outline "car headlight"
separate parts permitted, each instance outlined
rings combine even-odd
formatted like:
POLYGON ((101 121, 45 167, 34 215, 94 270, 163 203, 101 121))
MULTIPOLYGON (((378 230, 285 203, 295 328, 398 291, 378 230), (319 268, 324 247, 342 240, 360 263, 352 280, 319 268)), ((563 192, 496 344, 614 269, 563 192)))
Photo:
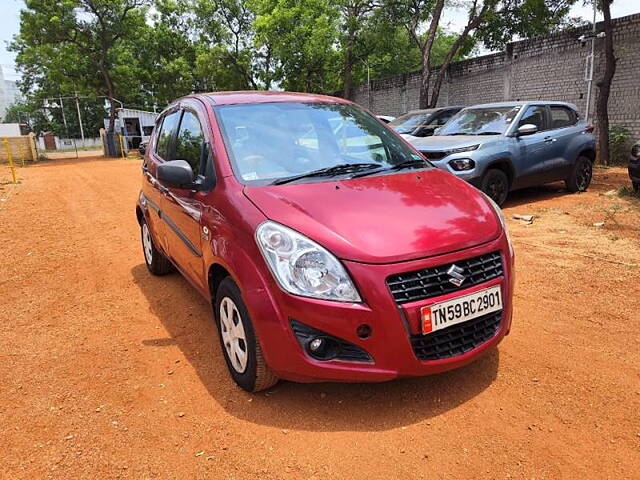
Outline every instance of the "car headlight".
POLYGON ((286 291, 295 295, 344 302, 360 302, 361 299, 351 279, 338 259, 323 247, 298 232, 272 221, 265 221, 256 228, 256 241, 270 269, 281 288, 286 291))
POLYGON ((514 252, 512 244, 508 230, 506 225, 506 221, 501 209, 489 196, 481 192, 485 197, 494 210, 499 219, 501 225, 504 231, 507 238, 508 245, 510 258, 513 262, 514 256, 514 252))
POLYGON ((462 171, 471 170, 475 167, 475 163, 472 159, 464 158, 459 159, 453 159, 448 162, 451 167, 456 171, 462 171))
POLYGON ((471 151, 478 149, 480 145, 476 143, 476 145, 469 146, 452 149, 447 150, 447 155, 450 155, 456 153, 460 153, 464 152, 471 151))

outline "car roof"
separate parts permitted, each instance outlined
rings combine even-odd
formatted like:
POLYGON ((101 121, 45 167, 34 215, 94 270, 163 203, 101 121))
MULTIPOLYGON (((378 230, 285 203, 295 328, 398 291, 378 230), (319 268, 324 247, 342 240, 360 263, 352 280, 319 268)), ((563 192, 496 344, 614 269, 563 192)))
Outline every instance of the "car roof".
POLYGON ((466 107, 462 106, 457 106, 453 105, 455 106, 448 106, 438 107, 426 109, 418 109, 410 110, 403 115, 409 114, 412 114, 429 113, 447 109, 462 109, 466 107))
POLYGON ((279 91, 228 91, 224 92, 217 92, 203 93, 196 95, 201 98, 205 97, 216 105, 245 104, 260 103, 283 102, 309 102, 316 103, 321 102, 344 103, 351 103, 350 101, 340 98, 323 95, 293 92, 279 91))
POLYGON ((541 104, 546 105, 556 105, 569 107, 577 111, 577 107, 573 104, 566 102, 556 101, 534 100, 529 101, 512 101, 498 102, 482 104, 472 105, 466 108, 495 108, 499 107, 520 106, 534 104, 532 105, 537 105, 541 104))

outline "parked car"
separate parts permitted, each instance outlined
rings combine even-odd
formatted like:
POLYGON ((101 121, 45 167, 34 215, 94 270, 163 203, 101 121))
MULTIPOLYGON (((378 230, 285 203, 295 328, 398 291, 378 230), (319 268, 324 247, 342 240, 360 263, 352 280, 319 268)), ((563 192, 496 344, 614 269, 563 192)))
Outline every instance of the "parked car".
POLYGON ((439 170, 376 119, 346 99, 281 92, 232 92, 216 94, 194 94, 173 102, 159 117, 143 162, 142 187, 136 207, 145 262, 151 274, 163 275, 177 268, 213 306, 222 351, 231 376, 239 386, 251 392, 270 387, 279 378, 302 382, 327 381, 383 381, 400 377, 432 374, 465 365, 497 345, 511 328, 514 256, 500 209, 482 193, 450 174, 439 170))
POLYGON ((640 141, 632 147, 631 152, 631 157, 629 163, 628 170, 630 178, 632 182, 633 187, 636 192, 640 193, 640 141))
POLYGON ((426 138, 411 140, 412 144, 440 168, 451 172, 482 190, 499 205, 503 204, 511 190, 563 180, 570 192, 585 191, 591 183, 593 163, 596 155, 593 127, 582 120, 575 106, 561 102, 506 102, 468 107, 461 111, 433 136, 426 138))
POLYGON ((381 120, 385 123, 388 123, 394 120, 397 117, 385 115, 377 115, 377 118, 381 120))
POLYGON ((449 119, 463 108, 462 106, 451 106, 451 107, 417 110, 413 110, 389 122, 389 126, 402 136, 408 140, 429 136, 433 134, 436 128, 444 125, 449 119))

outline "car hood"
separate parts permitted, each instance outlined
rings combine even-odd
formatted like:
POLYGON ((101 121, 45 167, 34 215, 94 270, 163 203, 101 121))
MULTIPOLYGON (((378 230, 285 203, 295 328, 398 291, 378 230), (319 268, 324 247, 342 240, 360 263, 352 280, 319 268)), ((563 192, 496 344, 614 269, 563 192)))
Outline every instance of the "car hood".
POLYGON ((454 136, 442 135, 434 135, 427 137, 413 137, 409 139, 411 144, 417 149, 424 152, 448 150, 448 149, 479 145, 491 143, 503 137, 500 136, 453 135, 454 136))
POLYGON ((493 240, 502 232, 498 218, 486 199, 476 189, 449 173, 434 169, 394 174, 365 177, 356 179, 273 186, 245 186, 244 193, 268 218, 294 229, 317 242, 335 254, 338 258, 366 263, 389 263, 431 256, 467 248, 493 240))

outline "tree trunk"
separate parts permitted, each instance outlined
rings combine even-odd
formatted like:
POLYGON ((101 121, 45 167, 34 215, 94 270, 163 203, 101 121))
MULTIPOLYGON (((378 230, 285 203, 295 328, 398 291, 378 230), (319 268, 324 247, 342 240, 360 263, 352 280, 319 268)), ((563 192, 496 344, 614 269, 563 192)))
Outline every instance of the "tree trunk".
POLYGON ((437 104, 441 87, 448 67, 460 48, 464 43, 468 35, 471 28, 466 28, 456 40, 449 51, 437 74, 435 80, 431 95, 431 99, 428 105, 429 108, 435 108, 437 104))
POLYGON ((442 83, 447 70, 453 59, 466 40, 471 31, 478 27, 485 17, 488 11, 492 8, 495 3, 494 1, 487 0, 480 11, 476 16, 475 3, 471 13, 467 24, 460 35, 452 45, 446 57, 437 74, 431 97, 429 104, 429 108, 434 108, 437 103, 442 83))
POLYGON ((354 61, 353 56, 353 44, 354 40, 353 36, 350 32, 347 37, 345 52, 345 58, 343 74, 343 79, 344 83, 343 88, 343 96, 345 99, 352 100, 353 72, 353 65, 354 61))
POLYGON ((444 0, 437 0, 433 13, 426 42, 422 50, 422 67, 420 91, 419 106, 421 108, 427 108, 429 101, 429 87, 431 74, 430 61, 431 52, 434 40, 436 35, 439 22, 444 6, 444 0))
POLYGON ((97 63, 98 69, 103 78, 106 89, 106 95, 111 107, 110 110, 108 127, 107 132, 109 133, 113 133, 115 128, 116 108, 116 105, 114 93, 113 83, 108 70, 105 65, 104 57, 107 55, 103 54, 101 60, 97 63))
POLYGON ((610 163, 608 103, 611 85, 616 69, 616 59, 614 54, 613 37, 613 29, 611 23, 610 5, 608 0, 603 0, 601 3, 604 19, 604 30, 605 34, 604 43, 605 65, 603 75, 601 79, 597 84, 598 88, 598 93, 596 101, 596 107, 598 134, 598 139, 599 157, 602 164, 606 166, 610 163))

